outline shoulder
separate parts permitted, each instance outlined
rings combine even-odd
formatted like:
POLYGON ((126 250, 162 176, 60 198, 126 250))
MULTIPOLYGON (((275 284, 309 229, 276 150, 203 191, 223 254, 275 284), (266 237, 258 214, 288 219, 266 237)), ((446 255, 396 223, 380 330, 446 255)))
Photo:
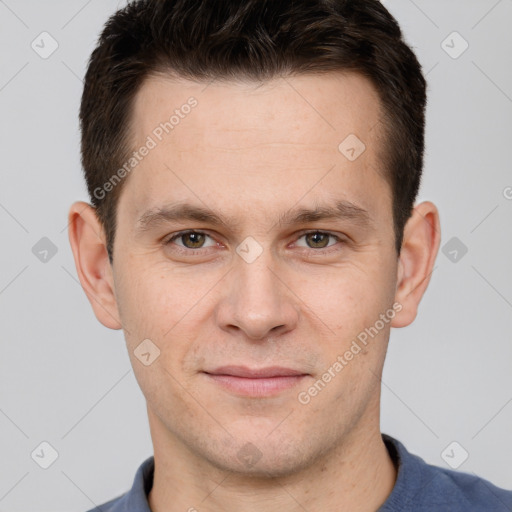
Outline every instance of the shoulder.
POLYGON ((472 474, 450 470, 425 464, 428 468, 428 474, 432 479, 430 486, 421 492, 419 498, 424 501, 429 500, 436 503, 440 506, 445 506, 448 511, 446 504, 458 504, 460 510, 468 511, 503 512, 512 511, 512 491, 503 489, 482 478, 472 474))
POLYGON ((88 511, 89 512, 151 512, 148 504, 147 497, 153 485, 154 465, 154 457, 150 456, 139 467, 134 478, 132 488, 128 491, 120 496, 111 500, 88 511))
POLYGON ((102 512, 124 512, 128 510, 127 507, 126 499, 128 492, 120 496, 100 505, 99 505, 94 508, 86 512, 98 512, 99 510, 102 512))
POLYGON ((406 509, 417 512, 436 510, 436 512, 512 512, 512 491, 503 489, 476 475, 443 468, 429 464, 418 456, 408 452, 403 444, 389 436, 383 435, 384 440, 392 458, 394 449, 395 463, 398 463, 398 474, 394 489, 379 512, 388 512, 406 509))

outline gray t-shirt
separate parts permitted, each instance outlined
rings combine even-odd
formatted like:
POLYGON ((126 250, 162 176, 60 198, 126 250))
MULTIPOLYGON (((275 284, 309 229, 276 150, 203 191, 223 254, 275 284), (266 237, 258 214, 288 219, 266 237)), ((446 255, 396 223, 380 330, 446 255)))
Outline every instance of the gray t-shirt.
MULTIPOLYGON (((481 478, 471 474, 442 468, 428 464, 421 458, 408 452, 402 443, 386 434, 381 434, 386 446, 398 470, 397 479, 392 492, 377 512, 512 512, 512 490, 501 489, 481 478)), ((88 512, 151 512, 147 499, 153 483, 154 457, 152 455, 142 463, 137 472, 131 490, 119 497, 88 512)))

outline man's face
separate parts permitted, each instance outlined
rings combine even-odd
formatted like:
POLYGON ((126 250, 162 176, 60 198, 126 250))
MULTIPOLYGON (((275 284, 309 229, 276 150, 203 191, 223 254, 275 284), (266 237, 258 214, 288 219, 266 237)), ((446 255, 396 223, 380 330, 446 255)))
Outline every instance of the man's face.
POLYGON ((158 446, 183 446, 189 453, 224 469, 276 475, 297 471, 346 440, 378 429, 379 383, 391 323, 387 323, 348 360, 344 356, 358 336, 393 308, 397 279, 397 257, 394 246, 391 190, 377 170, 382 170, 379 147, 379 99, 369 82, 353 73, 280 79, 260 85, 235 83, 198 84, 161 78, 149 78, 136 98, 133 121, 134 148, 140 148, 150 136, 158 143, 130 174, 119 199, 113 269, 115 296, 136 377, 147 400, 153 439, 158 446), (217 223, 210 219, 175 219, 166 211, 180 204, 212 211, 225 223, 217 223), (155 129, 193 96, 198 102, 161 141, 155 137, 155 129), (367 212, 344 208, 345 215, 329 218, 296 217, 301 210, 334 209, 342 200, 367 212), (160 357, 146 367, 133 352, 147 338, 160 349, 160 357), (324 385, 308 391, 327 372, 332 375, 324 385), (248 378, 251 369, 267 372, 257 375, 248 378), (336 364, 343 357, 342 370, 336 364))

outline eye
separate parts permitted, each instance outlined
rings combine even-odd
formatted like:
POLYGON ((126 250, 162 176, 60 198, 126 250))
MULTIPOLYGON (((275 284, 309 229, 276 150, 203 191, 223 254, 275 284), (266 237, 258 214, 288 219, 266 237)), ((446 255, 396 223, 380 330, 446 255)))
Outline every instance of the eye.
POLYGON ((321 249, 329 247, 336 244, 336 242, 340 242, 341 238, 331 233, 319 231, 313 231, 302 234, 297 240, 305 239, 306 245, 296 244, 301 247, 306 247, 312 249, 321 249), (334 243, 329 243, 329 239, 333 239, 334 243))
POLYGON ((197 231, 188 231, 184 232, 181 232, 174 235, 165 242, 166 245, 179 241, 182 243, 175 244, 186 249, 201 249, 207 247, 215 246, 217 242, 212 241, 211 245, 205 245, 205 241, 207 237, 211 239, 209 235, 203 232, 197 231))
MULTIPOLYGON (((222 247, 222 244, 213 239, 212 236, 204 232, 195 230, 187 230, 175 234, 162 242, 166 246, 172 246, 176 252, 180 252, 186 255, 196 255, 204 254, 206 249, 217 247, 222 247)), ((333 247, 344 240, 335 234, 316 230, 316 231, 303 232, 297 239, 294 245, 313 253, 323 253, 338 249, 333 247), (320 251, 320 249, 328 249, 325 251, 320 251)))

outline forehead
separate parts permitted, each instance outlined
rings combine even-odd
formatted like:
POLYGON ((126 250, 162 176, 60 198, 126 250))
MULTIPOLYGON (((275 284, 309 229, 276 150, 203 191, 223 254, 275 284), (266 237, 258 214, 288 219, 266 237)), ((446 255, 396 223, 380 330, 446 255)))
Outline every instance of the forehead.
MULTIPOLYGON (((170 120, 174 112, 180 118, 172 120, 173 127, 168 142, 175 138, 183 147, 192 131, 202 134, 205 145, 217 141, 215 130, 238 132, 242 138, 250 131, 251 138, 270 143, 278 142, 283 135, 288 143, 329 144, 336 141, 351 130, 369 143, 370 132, 380 118, 380 101, 374 86, 366 79, 357 73, 328 73, 283 77, 260 83, 249 81, 213 81, 209 83, 199 83, 160 74, 146 79, 136 96, 134 101, 132 130, 137 140, 153 132, 160 123, 170 120), (197 102, 190 115, 186 106, 193 97, 197 102), (186 110, 185 117, 180 110, 186 110)), ((235 137, 230 140, 221 140, 224 148, 241 149, 235 137)))
POLYGON ((127 188, 133 214, 187 197, 203 200, 228 208, 238 202, 269 212, 269 203, 278 210, 286 209, 303 197, 315 202, 328 195, 331 199, 349 199, 377 215, 379 207, 389 208, 390 192, 381 175, 380 152, 380 102, 377 93, 369 81, 354 73, 329 73, 278 78, 264 83, 215 81, 208 84, 161 76, 149 77, 135 97, 131 126, 133 147, 137 149, 151 142, 152 148, 130 175, 127 188))

